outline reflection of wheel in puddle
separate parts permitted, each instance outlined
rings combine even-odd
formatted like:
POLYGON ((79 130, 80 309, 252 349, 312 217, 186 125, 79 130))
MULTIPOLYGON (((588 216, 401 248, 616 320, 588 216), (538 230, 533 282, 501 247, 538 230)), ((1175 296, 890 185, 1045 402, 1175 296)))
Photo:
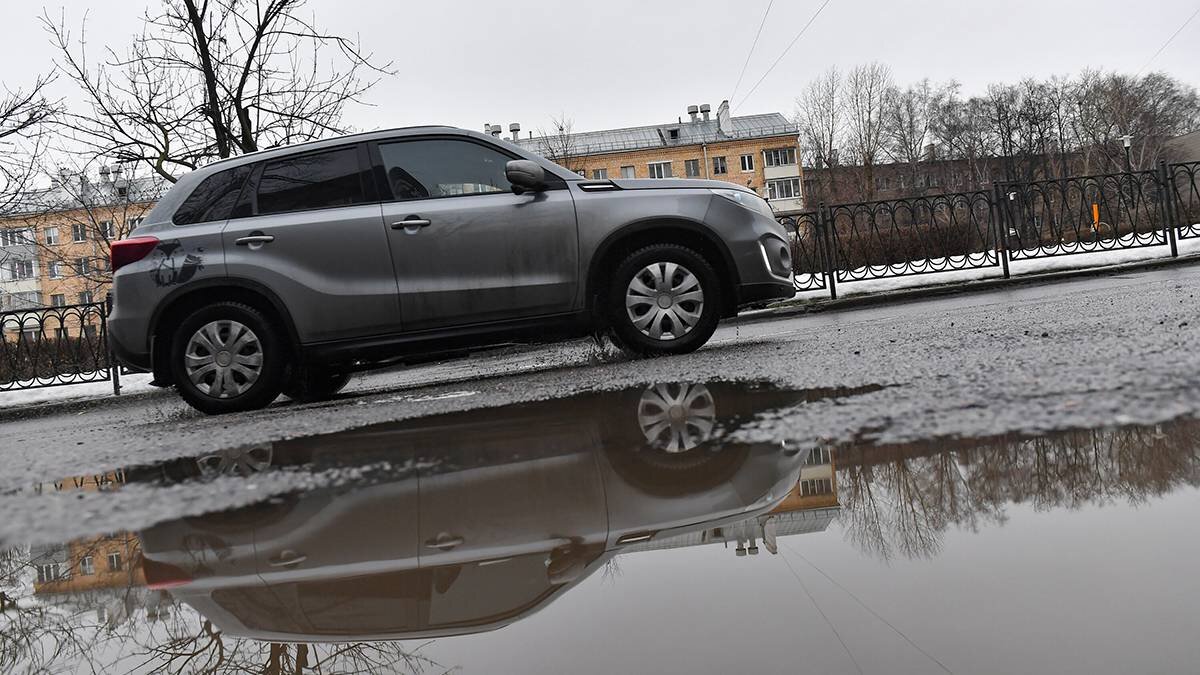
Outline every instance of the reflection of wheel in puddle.
POLYGON ((270 467, 273 453, 273 446, 270 442, 257 445, 226 449, 201 457, 196 461, 202 476, 211 477, 227 475, 248 476, 262 472, 270 467))
POLYGON ((702 384, 658 384, 647 388, 642 394, 638 408, 638 421, 643 434, 650 445, 656 449, 671 453, 681 453, 692 449, 711 438, 715 424, 715 406, 713 398, 707 387, 702 384))

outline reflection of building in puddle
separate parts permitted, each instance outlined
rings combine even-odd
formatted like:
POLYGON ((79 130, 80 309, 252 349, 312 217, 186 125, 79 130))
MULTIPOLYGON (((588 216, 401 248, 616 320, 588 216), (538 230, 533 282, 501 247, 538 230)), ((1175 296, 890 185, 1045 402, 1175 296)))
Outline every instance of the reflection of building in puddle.
POLYGON ((825 448, 813 449, 804 465, 798 482, 776 508, 760 516, 685 534, 627 546, 622 552, 662 550, 718 543, 728 548, 732 545, 737 556, 758 555, 760 542, 772 554, 778 554, 777 539, 781 537, 824 531, 840 511, 832 450, 825 448))
MULTIPOLYGON (((149 596, 158 595, 143 589, 145 582, 141 561, 141 546, 137 535, 126 532, 118 532, 78 539, 65 544, 34 546, 30 548, 30 565, 36 573, 32 589, 35 595, 50 603, 96 610, 102 620, 112 623, 123 621, 134 607, 147 607, 149 596)), ((107 491, 117 489, 125 483, 124 471, 119 470, 102 474, 73 477, 35 486, 38 492, 107 491)))

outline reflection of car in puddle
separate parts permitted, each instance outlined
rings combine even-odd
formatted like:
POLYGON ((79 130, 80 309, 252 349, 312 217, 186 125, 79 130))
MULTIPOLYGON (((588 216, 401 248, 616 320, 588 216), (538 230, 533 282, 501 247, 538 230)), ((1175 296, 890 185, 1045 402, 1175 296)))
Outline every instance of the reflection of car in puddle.
POLYGON ((142 533, 147 583, 168 588, 227 632, 266 640, 349 641, 457 634, 496 629, 536 610, 595 570, 624 547, 746 519, 771 509, 795 486, 807 452, 725 441, 725 435, 761 411, 793 405, 814 397, 801 393, 729 384, 654 387, 443 415, 276 443, 268 457, 272 466, 329 470, 335 477, 330 486, 247 508, 161 524, 142 533))

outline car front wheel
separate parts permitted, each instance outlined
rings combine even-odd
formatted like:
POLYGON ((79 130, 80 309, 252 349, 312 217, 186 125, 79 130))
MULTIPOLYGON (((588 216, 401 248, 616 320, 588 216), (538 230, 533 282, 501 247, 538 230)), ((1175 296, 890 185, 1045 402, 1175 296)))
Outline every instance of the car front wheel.
POLYGON ((269 405, 280 393, 286 368, 287 358, 284 344, 277 331, 260 311, 243 303, 221 302, 196 310, 180 324, 173 339, 171 351, 171 364, 177 389, 184 400, 193 407, 207 414, 219 414, 258 409, 269 405))
POLYGON ((618 266, 607 297, 609 319, 614 339, 626 351, 637 355, 648 356, 690 353, 706 343, 715 331, 719 319, 722 300, 717 275, 713 267, 702 255, 687 247, 675 244, 655 244, 632 252, 618 266))

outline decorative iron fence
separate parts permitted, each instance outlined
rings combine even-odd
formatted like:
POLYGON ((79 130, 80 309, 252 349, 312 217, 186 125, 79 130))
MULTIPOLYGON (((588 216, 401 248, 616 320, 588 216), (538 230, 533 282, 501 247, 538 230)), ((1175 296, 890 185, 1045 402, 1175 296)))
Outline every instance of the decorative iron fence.
POLYGON ((996 183, 991 190, 832 205, 779 219, 792 235, 795 284, 798 291, 828 290, 835 299, 839 283, 975 269, 999 268, 1008 279, 1011 262, 1073 254, 1170 245, 1171 256, 1177 256, 1176 238, 1200 238, 1200 162, 1169 165, 1162 163, 1155 170, 1035 181, 996 183))
POLYGON ((1156 170, 1127 173, 1084 176, 1020 183, 1002 183, 1000 187, 999 206, 1004 215, 1010 260, 1020 260, 1167 244, 1170 238, 1168 192, 1162 175, 1156 170))
POLYGON ((47 387, 112 380, 114 393, 120 393, 120 374, 107 345, 107 311, 103 302, 59 307, 7 311, 0 314, 0 391, 47 387))
POLYGON ((1184 239, 1200 237, 1200 161, 1171 165, 1168 170, 1167 179, 1171 196, 1172 215, 1178 227, 1178 237, 1184 239))

